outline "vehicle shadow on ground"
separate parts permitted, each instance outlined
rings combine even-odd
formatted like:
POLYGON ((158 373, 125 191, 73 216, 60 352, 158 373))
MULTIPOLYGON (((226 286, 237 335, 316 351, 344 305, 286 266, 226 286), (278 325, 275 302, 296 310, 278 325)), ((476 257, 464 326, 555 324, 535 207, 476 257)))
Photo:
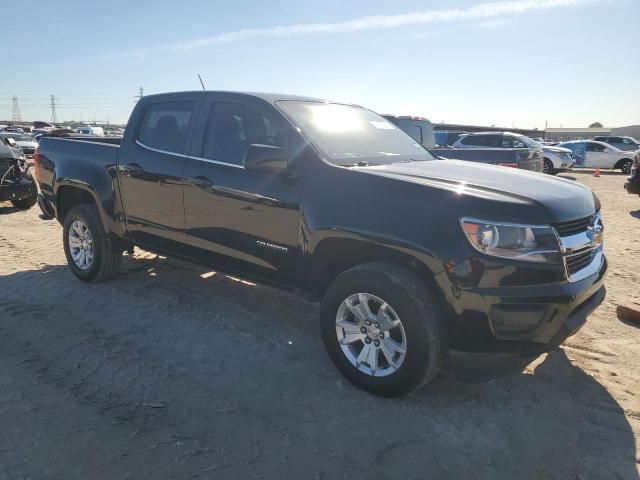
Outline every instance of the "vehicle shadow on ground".
POLYGON ((637 211, 630 211, 629 214, 633 217, 639 219, 640 219, 640 210, 635 210, 637 211))
POLYGON ((0 215, 3 215, 17 212, 21 211, 21 210, 14 206, 9 202, 0 202, 0 215))
POLYGON ((99 464, 106 479, 131 474, 135 477, 184 478, 222 469, 227 478, 265 477, 388 478, 623 478, 633 480, 638 478, 634 433, 623 408, 594 377, 573 364, 562 350, 554 351, 526 372, 479 384, 468 384, 441 377, 416 394, 398 401, 374 397, 349 386, 330 364, 319 335, 317 306, 284 292, 246 282, 185 263, 148 254, 144 258, 126 257, 119 278, 102 284, 84 284, 61 266, 0 276, 0 357, 20 366, 19 378, 30 378, 64 396, 62 405, 26 391, 9 392, 9 398, 24 398, 26 403, 16 414, 0 402, 0 425, 19 426, 13 447, 0 451, 0 464, 17 465, 13 477, 33 473, 33 464, 44 463, 50 472, 63 473, 67 467, 90 473, 99 464), (94 433, 91 442, 74 444, 73 428, 94 433), (30 439, 42 435, 38 449, 32 452, 30 439), (38 455, 49 441, 53 453, 38 455), (114 445, 127 446, 123 457, 114 445), (40 431, 46 419, 48 434, 40 431))

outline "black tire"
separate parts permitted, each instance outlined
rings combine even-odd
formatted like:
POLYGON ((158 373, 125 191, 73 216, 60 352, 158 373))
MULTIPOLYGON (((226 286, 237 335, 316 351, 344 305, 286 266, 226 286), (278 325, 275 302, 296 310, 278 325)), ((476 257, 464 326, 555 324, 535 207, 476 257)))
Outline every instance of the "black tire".
POLYGON ((556 173, 553 164, 550 159, 544 158, 543 161, 543 173, 553 175, 557 174, 556 173))
POLYGON ((24 176, 32 180, 32 188, 29 193, 29 196, 23 199, 13 200, 10 202, 17 208, 23 210, 27 210, 33 207, 37 203, 37 199, 38 193, 35 183, 30 173, 28 173, 24 176))
POLYGON ((632 162, 633 163, 631 159, 625 159, 620 162, 619 167, 620 169, 624 174, 629 175, 631 171, 632 166, 632 162))
POLYGON ((356 386, 373 394, 385 397, 399 397, 407 395, 417 390, 432 380, 443 366, 447 347, 443 326, 442 314, 435 294, 422 280, 410 271, 391 264, 377 263, 370 263, 354 267, 338 276, 327 289, 321 304, 321 332, 326 349, 335 366, 346 379, 356 386), (336 334, 336 316, 343 301, 354 293, 369 293, 383 299, 398 314, 406 333, 406 354, 403 362, 395 372, 383 377, 372 376, 357 369, 343 353, 336 334))
POLYGON ((116 276, 121 265, 123 249, 114 242, 106 235, 99 216, 98 209, 94 205, 84 204, 72 208, 65 217, 63 232, 63 244, 69 267, 74 274, 81 280, 87 282, 101 282, 116 276), (81 221, 88 229, 93 240, 93 259, 88 269, 81 269, 75 263, 70 253, 69 238, 69 231, 75 219, 81 221))

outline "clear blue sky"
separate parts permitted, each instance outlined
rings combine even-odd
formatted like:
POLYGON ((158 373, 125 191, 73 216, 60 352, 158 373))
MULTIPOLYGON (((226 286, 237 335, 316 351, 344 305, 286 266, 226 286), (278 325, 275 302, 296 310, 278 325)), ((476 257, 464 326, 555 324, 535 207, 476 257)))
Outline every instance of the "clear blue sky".
POLYGON ((18 95, 23 120, 49 119, 48 95, 56 94, 59 120, 93 119, 125 122, 141 85, 149 93, 200 88, 196 74, 201 73, 208 89, 295 93, 361 104, 382 113, 416 114, 438 121, 521 127, 585 126, 598 120, 608 127, 640 123, 640 0, 531 0, 491 3, 480 0, 443 1, 329 0, 308 2, 294 1, 126 1, 90 2, 84 1, 57 1, 7 2, 2 7, 3 61, 0 78, 0 119, 11 119, 11 95, 18 95))

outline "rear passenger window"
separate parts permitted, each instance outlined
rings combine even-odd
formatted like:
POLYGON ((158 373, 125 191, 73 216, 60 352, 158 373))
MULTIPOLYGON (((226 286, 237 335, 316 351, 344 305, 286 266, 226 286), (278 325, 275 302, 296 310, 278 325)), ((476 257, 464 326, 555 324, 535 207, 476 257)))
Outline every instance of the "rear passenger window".
POLYGON ((471 135, 466 137, 461 140, 461 143, 465 145, 476 146, 485 146, 485 136, 483 135, 471 135))
POLYGON ((138 137, 139 141, 147 146, 170 152, 180 153, 184 152, 186 139, 195 105, 195 101, 171 101, 151 104, 145 111, 138 137))
POLYGON ((249 144, 259 144, 286 147, 283 129, 276 126, 274 120, 269 118, 257 109, 244 104, 228 102, 216 102, 209 120, 203 153, 203 157, 229 163, 241 165, 249 144))

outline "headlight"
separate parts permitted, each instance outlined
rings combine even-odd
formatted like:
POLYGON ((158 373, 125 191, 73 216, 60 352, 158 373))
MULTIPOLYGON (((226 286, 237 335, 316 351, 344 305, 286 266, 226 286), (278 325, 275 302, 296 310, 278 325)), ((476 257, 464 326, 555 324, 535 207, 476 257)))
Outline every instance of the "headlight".
POLYGON ((545 263, 563 263, 557 238, 553 229, 549 226, 500 223, 470 218, 461 218, 461 226, 466 236, 475 249, 485 254, 509 259, 545 263))

